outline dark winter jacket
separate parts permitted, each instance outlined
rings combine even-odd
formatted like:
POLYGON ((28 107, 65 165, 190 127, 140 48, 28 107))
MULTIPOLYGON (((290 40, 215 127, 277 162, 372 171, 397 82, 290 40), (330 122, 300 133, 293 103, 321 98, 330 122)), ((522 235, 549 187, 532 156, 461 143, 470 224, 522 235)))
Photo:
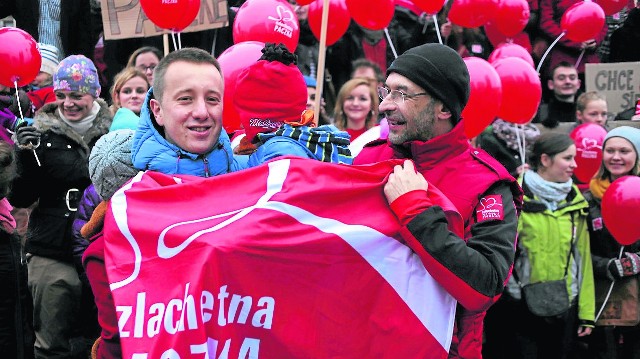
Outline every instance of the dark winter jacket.
POLYGON ((637 7, 629 11, 628 16, 623 25, 614 31, 613 32, 610 39, 610 47, 609 62, 623 62, 640 61, 640 38, 640 8, 637 7))
POLYGON ((88 160, 91 149, 100 136, 108 132, 111 121, 111 115, 107 105, 103 100, 97 99, 100 109, 92 127, 82 136, 59 118, 57 103, 46 104, 35 116, 34 125, 41 133, 40 144, 35 150, 41 165, 37 163, 33 151, 22 149, 17 149, 18 176, 13 184, 10 200, 15 207, 26 208, 39 200, 38 206, 33 210, 30 218, 25 249, 29 253, 45 257, 72 262, 72 225, 78 203, 84 190, 90 183, 88 168, 88 160))

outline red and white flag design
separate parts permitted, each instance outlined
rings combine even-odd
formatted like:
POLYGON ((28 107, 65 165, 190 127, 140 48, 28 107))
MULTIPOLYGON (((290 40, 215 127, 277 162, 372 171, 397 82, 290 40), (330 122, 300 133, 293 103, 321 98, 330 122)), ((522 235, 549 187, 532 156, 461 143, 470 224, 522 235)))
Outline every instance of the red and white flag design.
MULTIPOLYGON (((124 358, 409 358, 446 358, 451 342, 456 302, 427 272, 419 256, 400 240, 398 220, 389 208, 383 192, 384 183, 393 166, 402 162, 393 160, 367 166, 346 166, 295 158, 284 158, 252 169, 213 178, 170 176, 154 172, 142 172, 115 194, 105 220, 106 266, 118 316, 124 358)), ((445 207, 450 205, 430 188, 430 200, 445 207)))

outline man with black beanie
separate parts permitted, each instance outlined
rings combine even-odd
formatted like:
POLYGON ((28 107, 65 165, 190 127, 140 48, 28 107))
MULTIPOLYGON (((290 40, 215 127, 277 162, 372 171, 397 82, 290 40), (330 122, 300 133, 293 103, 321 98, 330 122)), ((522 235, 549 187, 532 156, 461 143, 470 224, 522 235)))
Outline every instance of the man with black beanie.
POLYGON ((384 189, 389 204, 405 227, 402 232, 407 242, 418 241, 432 260, 423 262, 428 271, 459 303, 451 346, 448 356, 463 358, 481 358, 482 328, 486 310, 500 297, 508 278, 515 257, 517 220, 522 201, 522 192, 516 181, 500 164, 484 151, 472 148, 465 136, 461 113, 469 98, 470 86, 467 67, 457 52, 441 44, 431 43, 410 49, 397 58, 388 69, 385 85, 377 89, 381 99, 380 112, 385 114, 389 125, 388 139, 370 142, 354 160, 354 164, 367 164, 393 158, 407 159, 402 166, 396 166, 384 189), (431 186, 436 186, 453 202, 465 223, 463 238, 449 231, 447 219, 441 207, 433 205, 426 198, 431 186))

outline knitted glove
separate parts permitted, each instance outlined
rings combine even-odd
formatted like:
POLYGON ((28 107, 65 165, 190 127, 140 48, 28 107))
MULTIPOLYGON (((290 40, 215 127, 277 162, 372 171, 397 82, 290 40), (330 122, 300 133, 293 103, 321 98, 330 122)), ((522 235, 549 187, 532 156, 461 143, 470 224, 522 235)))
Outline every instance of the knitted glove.
POLYGON ((610 273, 612 274, 613 278, 618 279, 623 277, 635 275, 640 273, 640 256, 636 253, 625 252, 624 258, 617 259, 613 259, 609 261, 608 268, 610 273))

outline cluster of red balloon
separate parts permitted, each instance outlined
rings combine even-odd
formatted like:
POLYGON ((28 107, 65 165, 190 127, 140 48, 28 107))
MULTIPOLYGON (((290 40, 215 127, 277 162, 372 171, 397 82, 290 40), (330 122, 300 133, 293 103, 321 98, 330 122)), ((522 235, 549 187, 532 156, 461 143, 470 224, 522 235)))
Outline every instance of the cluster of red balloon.
POLYGON ((10 27, 0 28, 0 58, 0 84, 4 86, 12 88, 16 86, 21 87, 27 85, 33 81, 40 71, 41 63, 41 57, 37 43, 31 35, 21 29, 10 27))
POLYGON ((456 5, 459 12, 451 21, 467 27, 485 25, 490 20, 493 27, 507 41, 499 43, 486 61, 479 58, 464 58, 469 70, 471 88, 469 101, 462 113, 464 121, 466 135, 470 138, 477 136, 497 117, 514 124, 524 124, 530 121, 536 113, 541 100, 542 91, 539 77, 534 68, 534 62, 529 52, 524 47, 513 42, 511 38, 516 35, 521 34, 530 16, 527 0, 503 0, 498 4, 492 0, 479 1, 455 1, 452 10, 456 5))

